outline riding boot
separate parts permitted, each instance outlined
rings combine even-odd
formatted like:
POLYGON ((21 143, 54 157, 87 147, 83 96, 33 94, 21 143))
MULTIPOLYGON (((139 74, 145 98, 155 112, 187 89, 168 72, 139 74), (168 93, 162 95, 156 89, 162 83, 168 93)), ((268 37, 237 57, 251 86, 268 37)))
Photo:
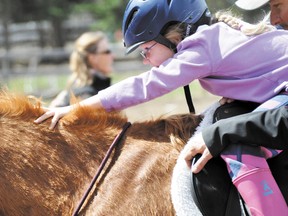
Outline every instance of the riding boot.
POLYGON ((282 195, 280 190, 269 169, 259 168, 255 168, 244 174, 237 177, 233 180, 233 183, 236 187, 247 205, 252 216, 270 216, 274 215, 281 216, 288 216, 288 209, 285 200, 282 195))

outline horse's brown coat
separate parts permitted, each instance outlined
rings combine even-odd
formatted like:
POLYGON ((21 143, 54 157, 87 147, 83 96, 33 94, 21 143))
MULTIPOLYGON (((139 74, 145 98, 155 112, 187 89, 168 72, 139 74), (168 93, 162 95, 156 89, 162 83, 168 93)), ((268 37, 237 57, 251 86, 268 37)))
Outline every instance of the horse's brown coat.
MULTIPOLYGON (((48 130, 50 120, 39 125, 32 122, 44 112, 40 107, 40 102, 28 100, 25 96, 13 95, 9 93, 0 92, 0 215, 34 215, 38 216, 45 215, 71 215, 94 175, 106 152, 116 136, 120 131, 127 119, 119 113, 107 113, 102 110, 95 110, 85 107, 80 107, 74 112, 63 118, 54 130, 48 130)), ((134 123, 128 130, 124 140, 114 151, 100 178, 96 183, 94 192, 80 213, 87 215, 163 215, 167 216, 175 214, 170 197, 170 186, 171 174, 180 150, 194 131, 200 120, 200 116, 187 115, 177 115, 150 121, 134 123)))

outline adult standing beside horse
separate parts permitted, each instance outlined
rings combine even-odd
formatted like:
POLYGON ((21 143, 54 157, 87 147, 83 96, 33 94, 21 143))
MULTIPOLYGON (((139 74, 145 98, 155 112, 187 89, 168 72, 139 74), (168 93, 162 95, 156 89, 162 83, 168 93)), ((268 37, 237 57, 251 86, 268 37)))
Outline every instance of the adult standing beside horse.
MULTIPOLYGON (((213 94, 224 97, 261 103, 267 100, 280 92, 281 88, 276 91, 280 84, 286 81, 286 76, 288 55, 286 45, 288 38, 288 33, 283 31, 277 31, 263 23, 255 26, 254 34, 248 36, 243 33, 245 26, 238 29, 234 29, 223 23, 219 23, 209 26, 211 19, 210 13, 204 0, 184 1, 175 0, 169 1, 164 0, 156 1, 131 0, 128 4, 124 15, 123 26, 124 40, 128 54, 139 47, 142 49, 141 53, 144 58, 143 63, 154 66, 151 70, 138 76, 129 78, 102 91, 97 95, 80 102, 81 106, 103 107, 108 111, 117 110, 148 101, 165 94, 181 86, 187 85, 194 80, 198 79, 203 88, 213 94), (244 65, 242 56, 246 57, 244 65)), ((258 169, 270 188, 274 191, 265 202, 265 206, 258 206, 246 196, 246 190, 238 188, 246 203, 253 211, 269 211, 271 215, 275 214, 279 215, 287 213, 287 207, 284 199, 270 172, 266 170, 258 169), (272 204, 274 208, 269 208, 272 204)), ((34 122, 38 123, 53 116, 50 128, 54 127, 59 119, 72 110, 73 106, 51 109, 44 108, 47 112, 34 122)), ((250 189, 258 195, 258 187, 250 189)), ((239 181, 240 176, 231 176, 239 181)), ((265 167, 266 160, 261 161, 265 167)))
POLYGON ((271 24, 277 26, 277 25, 286 30, 288 30, 288 0, 252 0, 254 1, 248 0, 237 0, 235 4, 240 8, 246 11, 255 10, 265 6, 265 5, 270 4, 270 20, 271 24))
POLYGON ((71 91, 75 97, 82 100, 97 94, 101 90, 105 89, 111 85, 111 79, 110 77, 113 70, 113 56, 111 52, 110 45, 109 41, 106 35, 100 31, 96 32, 85 32, 75 41, 74 48, 73 52, 71 53, 69 65, 72 72, 67 83, 66 89, 60 92, 55 99, 51 102, 50 107, 59 107, 66 106, 70 105, 71 95, 71 91))
POLYGON ((276 25, 280 25, 283 29, 288 30, 288 1, 286 0, 270 0, 270 4, 271 12, 270 18, 271 24, 276 25))

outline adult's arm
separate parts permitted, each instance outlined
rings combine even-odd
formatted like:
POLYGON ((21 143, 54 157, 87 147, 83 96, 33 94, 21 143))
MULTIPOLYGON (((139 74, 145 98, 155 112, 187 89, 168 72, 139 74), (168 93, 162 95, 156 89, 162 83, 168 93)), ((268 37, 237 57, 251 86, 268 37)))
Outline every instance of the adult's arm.
POLYGON ((278 109, 275 109, 262 112, 254 112, 241 115, 221 120, 210 126, 206 128, 202 131, 202 135, 206 145, 213 156, 219 155, 226 146, 233 143, 245 144, 268 147, 270 148, 283 150, 284 149, 288 149, 288 144, 286 143, 288 139, 288 106, 284 106, 278 109))

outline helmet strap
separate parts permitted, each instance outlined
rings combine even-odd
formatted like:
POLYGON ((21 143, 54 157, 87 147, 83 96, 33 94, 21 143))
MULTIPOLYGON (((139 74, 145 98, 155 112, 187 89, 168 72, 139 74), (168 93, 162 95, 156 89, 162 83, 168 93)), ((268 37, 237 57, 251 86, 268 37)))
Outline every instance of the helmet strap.
POLYGON ((163 35, 159 34, 154 40, 159 43, 163 45, 172 50, 173 50, 174 54, 175 53, 177 52, 177 48, 176 45, 169 40, 165 37, 163 35))

